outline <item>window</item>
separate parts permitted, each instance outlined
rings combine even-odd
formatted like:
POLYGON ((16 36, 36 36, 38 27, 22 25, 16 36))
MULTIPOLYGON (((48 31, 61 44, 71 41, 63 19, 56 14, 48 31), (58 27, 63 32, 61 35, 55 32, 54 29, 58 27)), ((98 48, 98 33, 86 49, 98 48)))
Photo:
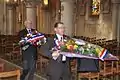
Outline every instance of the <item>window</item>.
POLYGON ((92 15, 99 15, 100 13, 100 0, 92 0, 92 15))

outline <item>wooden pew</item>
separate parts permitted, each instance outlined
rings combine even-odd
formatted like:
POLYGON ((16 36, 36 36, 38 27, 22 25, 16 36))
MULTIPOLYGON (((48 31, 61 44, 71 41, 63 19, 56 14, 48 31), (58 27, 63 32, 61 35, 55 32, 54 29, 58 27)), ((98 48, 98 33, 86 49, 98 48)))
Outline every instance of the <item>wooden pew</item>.
POLYGON ((15 80, 20 80, 20 70, 16 70, 12 71, 2 72, 0 72, 0 77, 1 79, 4 78, 9 80, 10 77, 15 77, 16 75, 17 79, 15 80))

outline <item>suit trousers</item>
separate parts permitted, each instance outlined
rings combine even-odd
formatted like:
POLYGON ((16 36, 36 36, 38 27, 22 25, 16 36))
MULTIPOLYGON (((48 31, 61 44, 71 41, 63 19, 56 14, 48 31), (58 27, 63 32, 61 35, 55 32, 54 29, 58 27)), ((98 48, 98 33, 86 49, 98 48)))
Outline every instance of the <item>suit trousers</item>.
POLYGON ((47 80, 71 80, 71 78, 69 77, 71 77, 70 73, 69 64, 66 63, 68 62, 59 62, 55 60, 51 60, 49 64, 47 69, 47 73, 49 77, 49 79, 47 80))
POLYGON ((34 79, 34 74, 36 67, 36 60, 32 59, 27 59, 23 60, 23 73, 20 78, 20 80, 34 80, 33 77, 34 79))

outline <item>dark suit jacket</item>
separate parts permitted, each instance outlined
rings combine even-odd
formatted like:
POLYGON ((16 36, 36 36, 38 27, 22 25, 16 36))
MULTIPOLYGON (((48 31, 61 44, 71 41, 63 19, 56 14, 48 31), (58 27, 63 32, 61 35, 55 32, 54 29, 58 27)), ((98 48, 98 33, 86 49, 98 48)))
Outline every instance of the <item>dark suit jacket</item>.
MULTIPOLYGON (((34 46, 28 43, 26 44, 20 47, 26 46, 25 45, 29 45, 28 49, 24 51, 22 50, 23 59, 27 59, 27 60, 31 59, 35 59, 36 61, 37 57, 37 48, 34 46)), ((26 28, 22 30, 19 32, 19 35, 20 39, 25 37, 28 33, 27 29, 26 28)), ((36 29, 31 29, 31 31, 34 31, 36 29)))
MULTIPOLYGON (((43 53, 40 53, 44 56, 48 57, 49 59, 49 66, 48 64, 46 71, 47 69, 47 74, 53 75, 56 74, 60 74, 62 70, 63 68, 64 70, 63 65, 67 65, 67 69, 69 69, 69 59, 68 57, 65 63, 62 62, 62 58, 60 62, 56 61, 58 60, 53 60, 52 55, 52 51, 51 51, 53 47, 55 47, 54 39, 58 39, 56 35, 52 36, 54 37, 48 38, 47 37, 47 41, 45 45, 41 46, 40 51, 43 53), (57 73, 55 73, 53 72, 57 71, 57 73)), ((66 39, 70 37, 64 36, 63 35, 64 40, 66 37, 66 39)), ((60 57, 60 56, 59 55, 59 57, 60 57)))
MULTIPOLYGON (((45 45, 41 46, 42 55, 48 57, 50 59, 52 59, 52 51, 51 51, 53 47, 55 47, 54 39, 58 39, 56 35, 51 36, 53 37, 49 37, 48 36, 47 41, 45 45)), ((63 37, 64 39, 68 39, 69 37, 65 35, 63 37)))

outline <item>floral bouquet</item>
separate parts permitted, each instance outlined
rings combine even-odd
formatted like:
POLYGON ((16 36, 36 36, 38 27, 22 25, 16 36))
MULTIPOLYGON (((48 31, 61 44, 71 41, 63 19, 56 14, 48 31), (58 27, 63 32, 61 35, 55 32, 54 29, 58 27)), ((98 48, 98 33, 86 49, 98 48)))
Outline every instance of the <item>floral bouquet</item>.
POLYGON ((74 38, 64 41, 64 45, 60 45, 60 48, 58 48, 62 51, 60 52, 68 52, 72 54, 75 54, 76 56, 83 55, 85 57, 86 55, 86 58, 92 57, 92 58, 96 59, 100 58, 99 59, 103 60, 107 57, 111 57, 112 56, 108 50, 104 48, 103 48, 100 46, 89 43, 79 39, 75 39, 74 38))
POLYGON ((28 34, 27 33, 26 37, 22 38, 19 42, 19 45, 25 45, 26 43, 30 43, 32 45, 37 46, 44 45, 42 44, 46 43, 46 39, 44 35, 36 31, 33 32, 28 34))
POLYGON ((78 53, 80 45, 76 44, 74 40, 72 39, 70 39, 66 41, 65 40, 64 45, 61 45, 60 50, 62 51, 69 52, 78 53))

